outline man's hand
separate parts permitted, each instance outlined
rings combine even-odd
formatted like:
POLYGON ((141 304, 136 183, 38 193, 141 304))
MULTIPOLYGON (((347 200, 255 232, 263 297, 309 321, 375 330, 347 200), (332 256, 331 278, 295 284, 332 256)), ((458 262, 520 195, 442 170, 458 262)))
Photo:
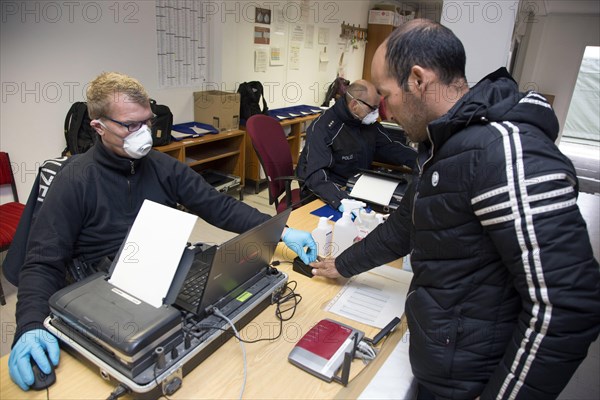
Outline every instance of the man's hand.
POLYGON ((309 264, 317 259, 317 247, 316 243, 309 232, 298 230, 291 228, 285 228, 282 239, 285 244, 296 253, 305 264, 309 264))
POLYGON ((315 276, 320 276, 330 278, 337 278, 342 277, 337 270, 335 266, 335 258, 331 258, 323 259, 319 257, 318 261, 312 263, 309 265, 313 268, 311 273, 315 276))
POLYGON ((8 363, 9 367, 9 373, 13 381, 24 391, 28 390, 34 381, 34 377, 30 359, 32 358, 38 366, 40 370, 46 374, 51 374, 51 368, 50 361, 54 366, 58 365, 60 353, 58 342, 56 338, 52 334, 45 330, 41 329, 35 329, 22 334, 12 349, 10 354, 8 363))

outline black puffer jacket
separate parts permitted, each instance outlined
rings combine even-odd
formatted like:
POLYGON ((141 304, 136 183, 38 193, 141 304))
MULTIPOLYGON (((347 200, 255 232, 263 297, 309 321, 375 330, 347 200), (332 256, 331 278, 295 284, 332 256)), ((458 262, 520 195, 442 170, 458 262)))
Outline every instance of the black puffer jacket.
MULTIPOLYGON (((132 160, 118 156, 99 142, 84 154, 74 156, 55 178, 33 224, 28 242, 26 259, 20 274, 16 315, 17 327, 15 342, 23 332, 36 328, 42 328, 42 322, 49 313, 48 298, 66 284, 66 266, 74 258, 91 263, 106 256, 115 256, 145 199, 173 207, 180 203, 211 224, 226 230, 241 233, 271 218, 249 206, 215 190, 197 173, 186 165, 167 155, 154 150, 140 160, 132 160)), ((162 233, 157 229, 157 236, 162 233)))
POLYGON ((414 149, 390 136, 380 123, 368 125, 363 124, 349 112, 347 103, 344 96, 337 100, 334 106, 327 110, 317 119, 312 123, 307 131, 306 143, 300 156, 296 172, 297 176, 305 180, 306 187, 337 210, 343 199, 349 197, 348 193, 340 188, 347 184, 347 180, 361 169, 369 169, 373 161, 378 161, 398 165, 414 166, 416 155, 414 149))
POLYGON ((554 145, 558 130, 557 118, 546 100, 536 92, 518 93, 516 84, 504 69, 500 69, 480 82, 445 115, 429 125, 430 142, 423 145, 418 159, 419 175, 400 207, 388 220, 365 239, 337 257, 336 268, 346 277, 410 253, 414 276, 406 303, 406 313, 411 334, 410 358, 414 376, 438 397, 459 399, 554 398, 562 391, 600 329, 600 276, 598 262, 594 259, 585 223, 576 204, 577 182, 573 165, 554 145))

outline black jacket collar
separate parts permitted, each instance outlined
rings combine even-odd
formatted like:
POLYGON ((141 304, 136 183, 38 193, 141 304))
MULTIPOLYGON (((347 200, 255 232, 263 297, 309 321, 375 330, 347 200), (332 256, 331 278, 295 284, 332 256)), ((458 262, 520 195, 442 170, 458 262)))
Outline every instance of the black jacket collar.
POLYGON ((505 68, 501 68, 483 78, 472 88, 443 116, 429 124, 430 137, 437 149, 450 137, 457 132, 475 124, 486 124, 492 122, 511 121, 517 123, 526 123, 536 126, 554 141, 558 134, 558 121, 551 107, 521 101, 526 97, 531 96, 533 92, 519 93, 517 84, 505 68))
POLYGON ((145 157, 138 159, 133 159, 120 156, 116 154, 106 147, 100 139, 89 151, 92 151, 95 159, 98 163, 104 167, 124 173, 126 175, 132 175, 143 165, 145 157))

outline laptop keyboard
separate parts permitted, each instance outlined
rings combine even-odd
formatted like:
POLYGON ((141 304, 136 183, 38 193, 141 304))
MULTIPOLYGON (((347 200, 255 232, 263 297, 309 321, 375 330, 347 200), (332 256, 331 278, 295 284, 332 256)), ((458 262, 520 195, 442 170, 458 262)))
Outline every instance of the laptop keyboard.
POLYGON ((181 299, 194 306, 198 306, 202 298, 202 295, 205 289, 210 267, 208 264, 204 264, 191 275, 186 278, 183 287, 178 296, 181 299))

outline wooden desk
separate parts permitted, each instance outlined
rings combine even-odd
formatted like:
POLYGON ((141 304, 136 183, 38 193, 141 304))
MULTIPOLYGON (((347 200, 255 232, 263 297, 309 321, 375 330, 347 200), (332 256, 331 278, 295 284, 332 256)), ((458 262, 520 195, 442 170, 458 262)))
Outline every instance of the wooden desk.
MULTIPOLYGON (((320 116, 320 113, 307 116, 283 120, 279 121, 284 130, 289 126, 290 132, 287 138, 294 166, 297 165, 301 149, 302 141, 305 135, 306 130, 312 121, 320 116)), ((261 178, 261 166, 254 148, 251 141, 250 137, 246 134, 246 153, 245 178, 252 181, 255 186, 255 192, 258 193, 260 183, 266 181, 266 178, 261 178)), ((242 125, 241 129, 246 129, 242 125)))
MULTIPOLYGON (((363 330, 367 336, 373 337, 379 330, 325 311, 324 307, 338 292, 344 282, 319 278, 309 278, 295 273, 289 264, 282 264, 279 268, 287 273, 290 281, 297 281, 297 292, 303 297, 293 318, 284 324, 282 337, 274 341, 245 344, 248 366, 247 382, 243 398, 248 399, 344 399, 357 398, 367 385, 399 341, 406 329, 405 325, 391 334, 385 341, 380 354, 373 362, 365 367, 360 361, 353 362, 350 382, 346 388, 337 383, 327 383, 299 369, 287 361, 287 356, 301 336, 322 318, 331 318, 363 330)), ((204 399, 237 398, 242 384, 243 366, 241 350, 238 341, 231 339, 184 378, 182 387, 170 399, 204 399)), ((66 352, 62 350, 60 363, 56 371, 57 381, 49 390, 49 399, 99 399, 108 397, 114 386, 101 378, 98 372, 82 364, 66 352)), ((272 337, 278 330, 278 322, 274 315, 275 307, 271 305, 239 332, 244 338, 272 337)), ((10 380, 6 355, 0 359, 0 399, 46 399, 46 391, 34 392, 23 392, 10 380)), ((291 227, 310 230, 316 226, 318 218, 309 213, 324 204, 317 200, 293 212, 288 223, 291 227)), ((274 258, 275 260, 292 259, 295 254, 281 243, 274 258)))
POLYGON ((179 141, 174 141, 168 145, 156 147, 153 149, 167 154, 187 164, 195 170, 201 172, 202 170, 211 169, 234 175, 240 177, 240 201, 243 196, 243 189, 245 182, 245 132, 242 130, 232 130, 214 134, 210 134, 197 138, 186 139, 179 141))

